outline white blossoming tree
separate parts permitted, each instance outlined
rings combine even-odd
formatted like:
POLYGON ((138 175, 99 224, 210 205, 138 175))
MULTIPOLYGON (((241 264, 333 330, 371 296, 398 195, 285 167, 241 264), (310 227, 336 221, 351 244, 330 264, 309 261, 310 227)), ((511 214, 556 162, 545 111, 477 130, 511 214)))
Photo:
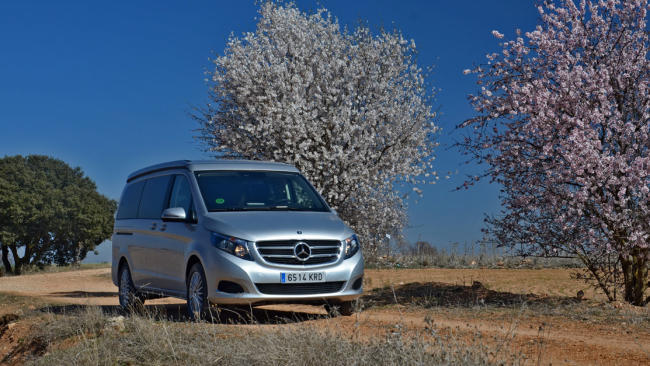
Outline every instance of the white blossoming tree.
POLYGON ((295 164, 316 187, 340 216, 360 234, 368 256, 376 255, 379 243, 386 243, 385 234, 399 234, 406 222, 405 192, 412 190, 419 193, 417 185, 434 182, 435 174, 432 166, 436 127, 422 71, 415 62, 416 49, 414 42, 405 40, 399 32, 383 32, 374 36, 368 28, 360 27, 351 32, 339 25, 325 8, 311 14, 301 12, 293 4, 261 3, 259 21, 255 32, 230 38, 224 54, 214 60, 215 69, 210 73, 211 101, 196 117, 201 124, 202 139, 218 157, 272 160, 295 164))

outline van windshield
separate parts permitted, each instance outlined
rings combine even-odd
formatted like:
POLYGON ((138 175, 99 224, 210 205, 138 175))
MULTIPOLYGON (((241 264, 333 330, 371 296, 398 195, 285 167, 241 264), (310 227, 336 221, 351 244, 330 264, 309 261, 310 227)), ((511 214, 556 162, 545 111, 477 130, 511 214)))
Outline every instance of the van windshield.
POLYGON ((200 190, 208 211, 212 212, 221 211, 247 211, 251 210, 258 211, 270 210, 301 211, 318 211, 325 212, 329 210, 324 202, 304 177, 297 173, 262 171, 200 171, 195 173, 200 190))

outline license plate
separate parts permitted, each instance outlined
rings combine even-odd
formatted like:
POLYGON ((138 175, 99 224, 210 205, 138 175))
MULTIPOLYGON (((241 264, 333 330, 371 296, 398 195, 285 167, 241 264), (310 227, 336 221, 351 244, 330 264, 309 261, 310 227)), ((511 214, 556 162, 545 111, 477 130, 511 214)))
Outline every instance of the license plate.
POLYGON ((298 283, 321 282, 325 282, 325 272, 281 272, 281 283, 298 283))

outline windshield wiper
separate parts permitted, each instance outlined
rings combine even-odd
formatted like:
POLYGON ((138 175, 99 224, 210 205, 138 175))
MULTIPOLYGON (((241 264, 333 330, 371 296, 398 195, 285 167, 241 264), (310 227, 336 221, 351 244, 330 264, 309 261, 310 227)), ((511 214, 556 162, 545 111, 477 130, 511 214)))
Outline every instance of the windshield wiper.
POLYGON ((286 206, 252 206, 248 207, 237 207, 221 208, 210 210, 210 212, 238 211, 319 211, 314 209, 302 208, 286 206))
POLYGON ((296 211, 316 211, 318 210, 307 208, 294 207, 286 206, 274 206, 270 208, 273 210, 277 210, 296 211))

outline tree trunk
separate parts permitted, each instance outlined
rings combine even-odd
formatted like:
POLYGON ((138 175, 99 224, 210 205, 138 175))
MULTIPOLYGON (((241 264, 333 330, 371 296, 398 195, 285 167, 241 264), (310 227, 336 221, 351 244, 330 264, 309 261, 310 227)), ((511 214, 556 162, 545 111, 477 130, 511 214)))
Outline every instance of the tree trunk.
POLYGON ((627 255, 621 255, 621 262, 624 278, 625 301, 637 306, 642 306, 646 304, 645 294, 648 284, 648 249, 635 248, 627 255))
POLYGON ((9 251, 7 246, 3 244, 1 244, 2 254, 2 260, 4 268, 6 273, 11 273, 12 271, 12 267, 11 263, 8 258, 9 251))
POLYGON ((18 256, 18 252, 16 246, 11 244, 10 248, 13 256, 14 262, 14 269, 13 271, 14 275, 19 275, 21 274, 22 264, 22 259, 18 256))
POLYGON ((81 259, 81 243, 77 243, 75 248, 75 252, 73 261, 72 265, 76 267, 79 267, 81 259))

